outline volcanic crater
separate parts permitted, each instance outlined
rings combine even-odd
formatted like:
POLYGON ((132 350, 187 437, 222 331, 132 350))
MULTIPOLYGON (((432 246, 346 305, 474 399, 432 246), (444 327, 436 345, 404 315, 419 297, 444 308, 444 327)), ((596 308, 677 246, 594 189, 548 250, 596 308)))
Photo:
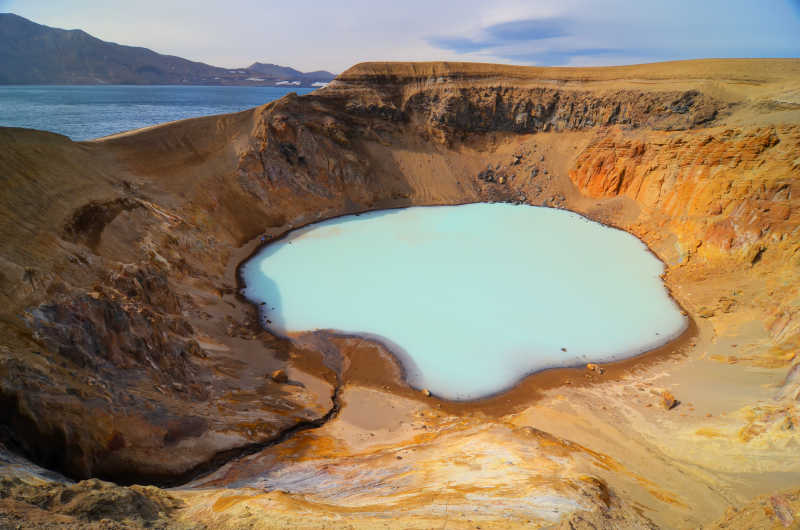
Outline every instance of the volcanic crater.
POLYGON ((800 272, 800 59, 689 61, 609 68, 539 68, 460 63, 364 63, 347 70, 326 88, 234 114, 191 119, 82 143, 41 131, 0 128, 0 283, 0 512, 21 514, 21 520, 81 525, 109 518, 148 524, 220 527, 317 527, 344 518, 356 528, 393 524, 426 529, 446 518, 451 528, 544 526, 577 527, 723 527, 734 520, 754 525, 794 523, 799 504, 800 460, 795 457, 800 429, 800 272), (662 280, 691 323, 682 336, 656 351, 620 362, 550 370, 527 378, 510 390, 473 402, 448 401, 407 385, 402 366, 379 340, 321 330, 281 337, 262 327, 258 309, 241 296, 237 268, 264 243, 294 229, 334 217, 390 208, 501 202, 565 209, 636 235, 666 265, 662 280), (131 510, 96 510, 98 499, 117 499, 131 510), (130 485, 180 486, 169 490, 130 485))

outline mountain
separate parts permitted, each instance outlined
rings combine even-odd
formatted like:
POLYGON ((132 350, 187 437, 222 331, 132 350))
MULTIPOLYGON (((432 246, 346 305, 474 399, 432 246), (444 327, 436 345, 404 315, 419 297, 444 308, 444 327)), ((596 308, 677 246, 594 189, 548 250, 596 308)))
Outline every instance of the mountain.
POLYGON ((274 64, 255 62, 247 68, 247 71, 266 80, 275 80, 276 83, 291 83, 300 81, 302 83, 312 84, 316 82, 323 82, 327 83, 333 79, 335 75, 327 71, 322 70, 304 73, 292 68, 274 64))
POLYGON ((256 62, 248 67, 249 71, 272 77, 277 77, 281 78, 301 76, 304 74, 303 73, 295 69, 274 64, 256 62))
POLYGON ((304 73, 292 68, 257 62, 247 68, 227 69, 168 55, 164 55, 146 48, 121 45, 101 40, 81 30, 67 30, 41 25, 11 13, 0 13, 0 84, 129 84, 246 85, 274 86, 279 85, 310 86, 331 81, 335 75, 323 71, 304 73))
POLYGON ((248 71, 255 72, 260 74, 278 78, 285 79, 300 77, 309 78, 333 79, 335 75, 327 71, 322 70, 304 73, 292 68, 273 64, 256 62, 248 67, 248 71))

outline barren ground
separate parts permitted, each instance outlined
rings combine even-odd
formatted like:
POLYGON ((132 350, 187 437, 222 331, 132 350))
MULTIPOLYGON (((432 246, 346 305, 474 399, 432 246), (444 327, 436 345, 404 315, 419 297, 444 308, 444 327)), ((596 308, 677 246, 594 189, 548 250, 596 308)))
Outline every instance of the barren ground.
POLYGON ((531 68, 449 63, 373 63, 354 66, 323 91, 286 98, 242 113, 181 121, 94 141, 74 143, 56 134, 0 128, 0 441, 0 527, 334 528, 497 528, 530 527, 595 528, 784 528, 800 522, 800 358, 800 60, 710 60, 592 69, 531 68), (638 235, 667 266, 664 283, 695 324, 688 334, 666 348, 598 370, 564 369, 532 375, 508 392, 477 403, 451 403, 414 391, 404 383, 400 366, 380 343, 318 331, 280 339, 259 328, 254 309, 237 295, 236 268, 261 242, 319 219, 378 208, 508 200, 571 210, 638 235))

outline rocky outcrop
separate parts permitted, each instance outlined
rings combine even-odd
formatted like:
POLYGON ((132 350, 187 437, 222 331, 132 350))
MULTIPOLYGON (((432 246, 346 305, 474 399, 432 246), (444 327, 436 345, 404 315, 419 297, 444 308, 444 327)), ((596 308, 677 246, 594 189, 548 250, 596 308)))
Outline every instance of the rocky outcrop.
POLYGON ((4 342, 0 352, 0 421, 9 427, 4 437, 32 459, 75 478, 103 477, 125 482, 169 483, 193 475, 199 466, 231 450, 273 440, 289 429, 323 417, 333 408, 335 376, 322 365, 309 378, 323 378, 310 390, 299 382, 268 382, 263 375, 294 366, 292 346, 263 332, 254 309, 236 303, 235 277, 223 278, 224 261, 253 221, 262 229, 271 221, 260 218, 225 223, 216 234, 172 212, 173 204, 148 197, 147 182, 119 166, 117 176, 110 180, 91 145, 82 146, 57 135, 2 131, 4 148, 0 163, 16 195, 5 197, 4 246, 0 266, 4 342), (49 158, 36 154, 49 148, 49 158))
POLYGON ((707 526, 706 529, 765 528, 791 528, 797 525, 798 519, 798 510, 800 506, 800 491, 796 490, 777 493, 773 495, 762 496, 751 501, 739 508, 730 508, 721 519, 707 526))
POLYGON ((605 94, 549 88, 524 89, 505 87, 490 87, 482 89, 464 88, 448 91, 427 90, 416 94, 404 103, 403 114, 411 119, 418 117, 425 120, 429 128, 442 130, 448 139, 458 139, 469 133, 504 132, 520 133, 555 132, 586 129, 598 126, 621 125, 625 127, 676 130, 688 129, 712 121, 725 106, 696 91, 649 93, 626 91, 616 91, 605 94))
POLYGON ((98 528, 164 527, 174 513, 183 503, 159 488, 135 486, 127 488, 93 479, 74 484, 43 483, 31 484, 19 479, 2 478, 0 482, 0 525, 21 529, 49 527, 68 528, 78 528, 96 524, 98 528))
POLYGON ((568 83, 574 78, 565 71, 551 72, 546 69, 514 67, 506 69, 511 79, 491 70, 476 70, 469 76, 455 66, 456 72, 435 65, 431 66, 431 77, 408 72, 402 77, 376 72, 382 70, 382 64, 367 63, 353 68, 337 78, 331 90, 322 92, 321 97, 340 97, 342 93, 352 94, 345 105, 351 114, 389 122, 411 123, 423 128, 431 138, 450 143, 465 140, 470 134, 496 132, 523 133, 571 131, 615 125, 631 128, 683 130, 707 124, 729 112, 731 104, 696 90, 586 90, 583 86, 568 83), (550 73, 564 80, 548 78, 550 73))
POLYGON ((800 143, 800 128, 788 126, 750 129, 706 129, 702 134, 676 135, 649 133, 645 139, 632 140, 621 132, 610 132, 582 152, 569 176, 581 191, 592 197, 630 197, 643 207, 671 222, 686 248, 697 247, 702 255, 720 254, 744 255, 753 265, 765 258, 768 247, 781 245, 796 227, 800 218, 796 202, 800 168, 796 156, 800 143))
POLYGON ((192 358, 207 356, 194 340, 192 327, 181 315, 180 303, 176 295, 170 291, 164 271, 134 270, 116 275, 110 280, 114 290, 109 292, 100 284, 99 289, 61 303, 42 305, 30 311, 28 325, 35 333, 34 337, 49 350, 56 352, 81 368, 88 368, 100 373, 104 368, 127 369, 142 367, 151 370, 154 381, 166 384, 178 383, 193 391, 193 398, 201 399, 206 392, 202 387, 190 384, 198 369, 192 362, 192 358))

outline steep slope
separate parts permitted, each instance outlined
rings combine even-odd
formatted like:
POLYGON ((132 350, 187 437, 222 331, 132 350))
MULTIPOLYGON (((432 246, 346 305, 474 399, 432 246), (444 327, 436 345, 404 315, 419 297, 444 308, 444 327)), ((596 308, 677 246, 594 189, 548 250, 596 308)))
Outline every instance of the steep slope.
POLYGON ((75 143, 53 134, 0 129, 0 172, 7 181, 0 196, 0 388, 5 440, 32 459, 78 478, 91 476, 169 484, 195 478, 189 488, 171 491, 187 503, 173 517, 225 528, 249 523, 314 527, 344 517, 357 526, 378 527, 390 516, 408 527, 429 527, 446 519, 451 527, 549 525, 609 527, 697 527, 721 518, 729 506, 800 484, 800 468, 791 455, 799 441, 800 247, 800 60, 727 60, 584 69, 533 68, 447 63, 359 65, 340 75, 329 88, 236 114, 177 122, 92 142, 75 143), (417 393, 405 385, 397 361, 379 343, 320 331, 281 340, 258 328, 254 310, 236 295, 236 267, 262 242, 298 226, 336 215, 388 207, 498 200, 567 208, 638 235, 666 263, 665 283, 696 325, 681 340, 659 351, 598 370, 557 370, 528 377, 508 393, 475 403, 451 403, 417 393))

